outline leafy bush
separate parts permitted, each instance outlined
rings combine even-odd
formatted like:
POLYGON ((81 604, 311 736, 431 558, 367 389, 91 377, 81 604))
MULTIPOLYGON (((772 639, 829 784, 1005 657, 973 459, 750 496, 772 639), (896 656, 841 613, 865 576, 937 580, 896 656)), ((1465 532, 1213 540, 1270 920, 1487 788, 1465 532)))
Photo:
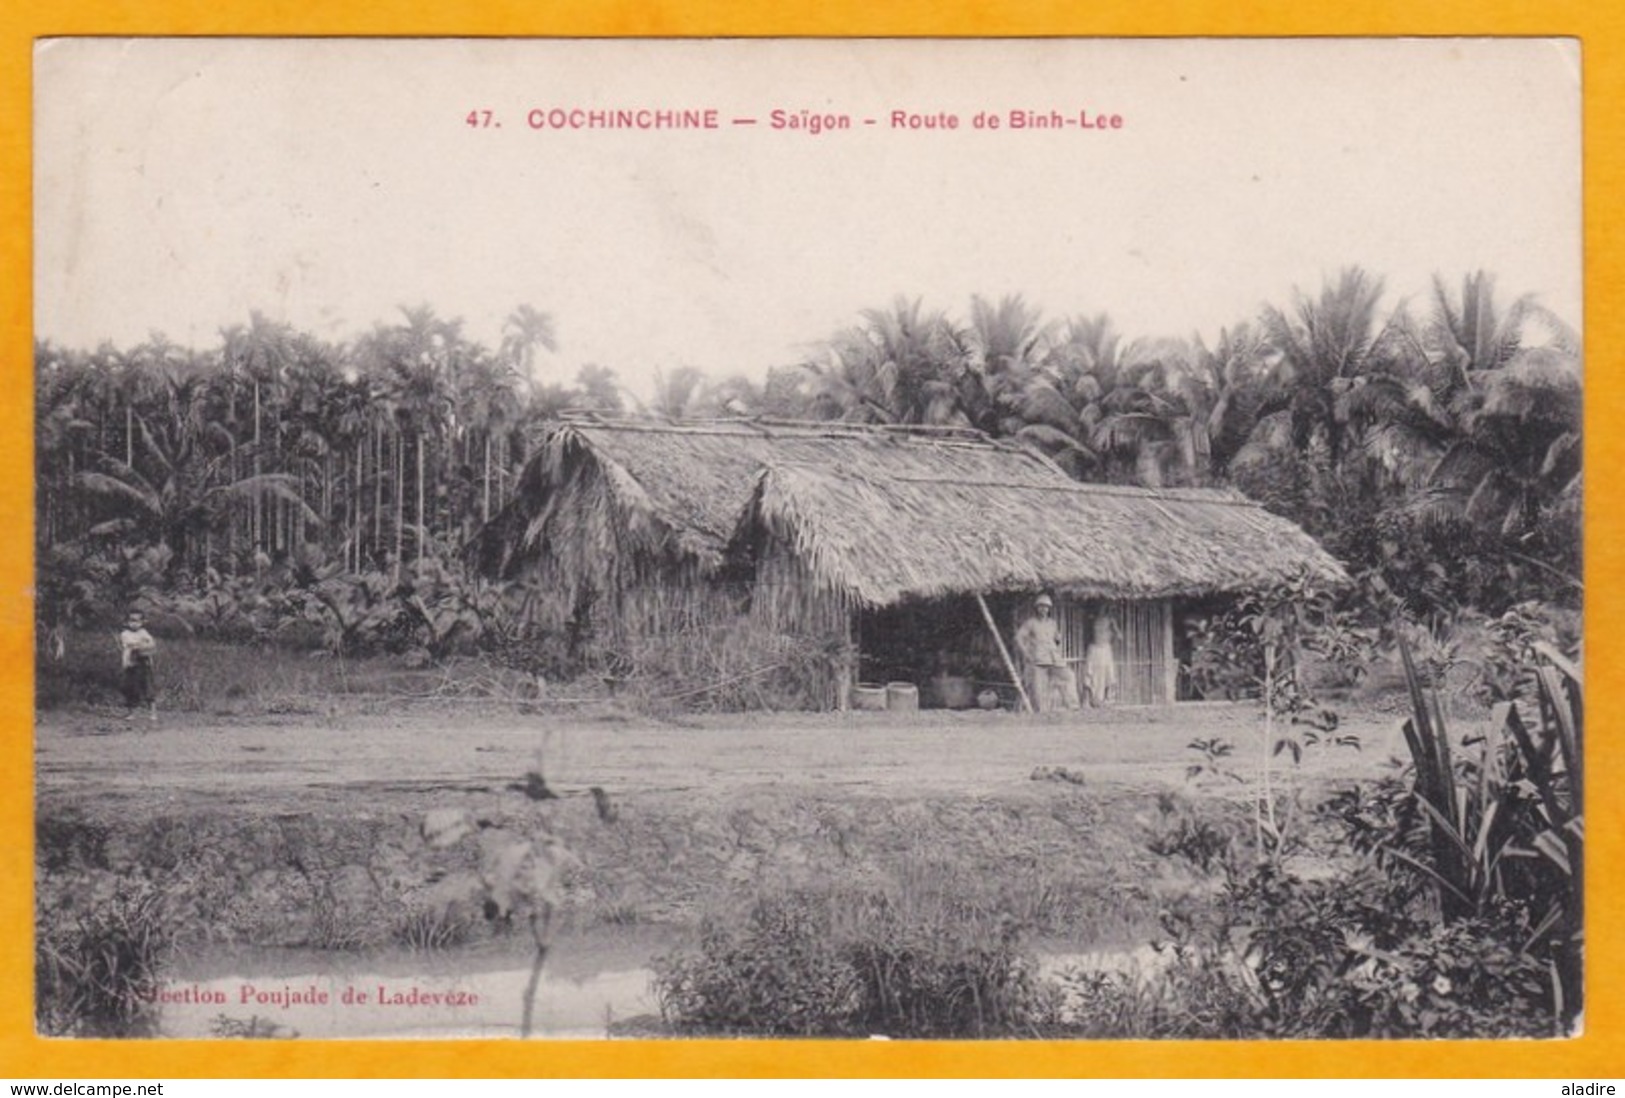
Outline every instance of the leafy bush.
POLYGON ((1342 879, 1307 881, 1267 861, 1241 871, 1232 866, 1220 902, 1206 909, 1177 904, 1164 913, 1165 938, 1157 943, 1151 972, 1103 970, 1073 966, 1057 976, 1057 1023, 1066 1033, 1099 1038, 1259 1039, 1550 1036, 1553 1030, 1550 1002, 1540 964, 1511 946, 1497 928, 1481 921, 1442 925, 1423 918, 1410 887, 1390 880, 1370 866, 1342 879))
MULTIPOLYGON (((1164 857, 1179 856, 1204 874, 1212 873, 1228 859, 1241 832, 1239 821, 1214 813, 1201 812, 1185 800, 1165 791, 1157 796, 1159 821, 1147 845, 1152 852, 1164 857)), ((1228 753, 1228 745, 1218 741, 1198 741, 1194 746, 1213 749, 1220 760, 1228 753)), ((1205 765, 1196 765, 1186 771, 1192 776, 1205 770, 1205 765)), ((1222 771, 1232 778, 1240 778, 1232 772, 1222 771)))
POLYGON ((164 893, 144 876, 97 873, 79 877, 80 888, 72 907, 45 908, 37 903, 35 947, 36 1026, 40 1033, 56 1036, 125 1037, 150 1035, 157 1021, 156 996, 160 969, 172 940, 164 893))
POLYGON ((1528 650, 1534 661, 1513 673, 1514 684, 1502 688, 1512 699, 1496 704, 1482 736, 1471 744, 1452 739, 1436 692, 1428 689, 1402 636, 1400 648, 1413 708, 1403 727, 1414 777, 1414 805, 1421 818, 1420 826, 1400 812, 1401 828, 1376 851, 1422 875, 1435 889, 1445 923, 1500 917, 1518 941, 1518 951, 1552 967, 1552 1005, 1565 1024, 1578 1017, 1583 989, 1581 974, 1584 842, 1581 770, 1583 727, 1582 682, 1577 668, 1556 650, 1538 641, 1528 650), (1533 698, 1516 700, 1526 673, 1533 685, 1533 698))
POLYGON ((799 892, 761 897, 740 921, 714 917, 705 922, 697 954, 667 956, 656 961, 655 986, 665 1020, 681 1031, 796 1036, 996 1037, 1037 1035, 1051 1022, 1053 991, 1038 979, 1035 961, 1020 948, 1015 922, 975 904, 957 903, 950 897, 874 891, 856 894, 799 892))
MULTIPOLYGON (((1223 855, 1227 875, 1223 893, 1211 907, 1165 911, 1167 964, 1147 978, 1076 970, 1062 979, 1062 1016, 1068 1025, 1097 1036, 1282 1037, 1548 1036, 1570 1032, 1581 1010, 1583 820, 1579 778, 1583 723, 1579 672, 1560 652, 1539 640, 1523 645, 1521 662, 1509 664, 1504 695, 1477 736, 1452 737, 1436 692, 1401 633, 1400 646, 1413 706, 1403 728, 1412 759, 1407 776, 1341 792, 1320 806, 1322 818, 1340 822, 1364 863, 1332 880, 1304 880, 1288 870, 1277 846, 1261 847, 1254 865, 1238 865, 1235 844, 1223 855)), ((1181 821, 1164 827, 1153 849, 1198 861, 1205 847, 1196 828, 1181 821)), ((1190 745, 1205 757, 1193 772, 1222 771, 1229 752, 1223 741, 1199 740, 1190 745)))
POLYGON ((832 912, 828 904, 809 894, 790 894, 757 900, 739 923, 713 916, 702 924, 698 954, 665 956, 655 961, 655 988, 663 1018, 680 1031, 775 1036, 838 1036, 852 1033, 851 1022, 857 1006, 857 978, 834 939, 832 912))
POLYGON ((859 898, 854 910, 855 926, 845 945, 846 958, 857 976, 859 991, 855 1022, 860 1032, 917 1037, 977 1037, 1033 1035, 1046 1017, 1046 998, 1036 976, 1036 964, 1019 946, 1018 924, 1008 916, 953 897, 932 897, 922 904, 913 897, 871 893, 859 898))
POLYGON ((1191 655, 1185 671, 1201 696, 1232 699, 1257 698, 1267 701, 1276 712, 1291 715, 1310 712, 1316 705, 1300 668, 1305 654, 1314 654, 1346 684, 1357 683, 1367 670, 1374 652, 1374 639, 1355 625, 1352 613, 1337 606, 1331 592, 1307 574, 1297 574, 1267 589, 1245 593, 1222 613, 1190 623, 1191 655))

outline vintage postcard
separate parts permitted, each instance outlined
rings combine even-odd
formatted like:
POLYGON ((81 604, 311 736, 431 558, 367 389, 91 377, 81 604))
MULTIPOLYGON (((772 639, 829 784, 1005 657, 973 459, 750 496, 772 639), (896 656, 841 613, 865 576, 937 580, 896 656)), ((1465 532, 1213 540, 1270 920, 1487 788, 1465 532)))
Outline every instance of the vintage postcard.
POLYGON ((512 1040, 733 1037, 977 1040, 1576 1039, 1586 1032, 1583 902, 1581 48, 1573 39, 526 40, 54 37, 35 43, 33 148, 36 510, 35 1032, 52 1037, 512 1040))

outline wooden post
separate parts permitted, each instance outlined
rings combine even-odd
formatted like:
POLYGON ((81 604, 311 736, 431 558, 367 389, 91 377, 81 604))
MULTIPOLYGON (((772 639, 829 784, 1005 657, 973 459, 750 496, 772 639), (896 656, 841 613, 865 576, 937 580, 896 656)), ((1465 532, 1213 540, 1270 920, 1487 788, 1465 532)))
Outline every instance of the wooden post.
POLYGON ((1033 706, 1010 654, 1004 643, 988 606, 982 594, 978 592, 976 598, 984 618, 994 638, 999 653, 1019 695, 1022 712, 1033 712, 1033 706))
POLYGON ((844 630, 846 658, 842 662, 840 680, 836 685, 838 711, 844 713, 850 710, 852 692, 858 676, 859 654, 853 628, 855 612, 848 608, 843 608, 844 630))

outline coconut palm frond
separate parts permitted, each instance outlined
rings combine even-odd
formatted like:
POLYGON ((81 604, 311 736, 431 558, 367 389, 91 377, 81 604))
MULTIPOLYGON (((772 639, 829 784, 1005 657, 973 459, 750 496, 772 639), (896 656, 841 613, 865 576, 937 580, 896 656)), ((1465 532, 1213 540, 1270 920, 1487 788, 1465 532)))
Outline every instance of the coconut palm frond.
POLYGON ((1435 485, 1455 485, 1475 484, 1499 463, 1498 455, 1470 439, 1462 439, 1450 446, 1439 458, 1428 475, 1429 482, 1435 485))
POLYGON ((1508 475, 1495 466, 1486 469, 1476 482, 1469 482, 1463 486, 1467 489, 1463 504, 1463 512, 1466 517, 1484 527, 1497 527, 1505 531, 1510 512, 1515 509, 1516 486, 1508 475))
POLYGON ((1540 477, 1546 480, 1559 479, 1568 480, 1573 471, 1578 470, 1581 457, 1581 438, 1578 432, 1565 432, 1553 441, 1544 454, 1539 470, 1540 477))
POLYGON ((1050 454, 1066 451, 1083 457, 1093 462, 1099 458, 1095 451, 1066 432, 1044 424, 1027 424, 1014 431, 1014 437, 1019 441, 1033 445, 1050 454))
POLYGON ((1120 413, 1107 416, 1092 430, 1089 443, 1098 451, 1133 451, 1145 443, 1166 441, 1172 436, 1168 422, 1157 416, 1143 413, 1120 413))
POLYGON ((157 515, 162 510, 161 493, 138 474, 126 467, 114 473, 83 471, 74 476, 76 485, 86 491, 132 504, 151 514, 157 515))
POLYGON ((1335 416, 1342 422, 1368 422, 1392 419, 1404 414, 1410 403, 1410 388, 1403 380, 1384 374, 1368 374, 1346 380, 1333 387, 1335 416))
POLYGON ((1532 301, 1527 311, 1528 319, 1545 329, 1549 338, 1548 346, 1565 355, 1578 359, 1582 356, 1582 340, 1578 330, 1546 307, 1532 301))
POLYGON ((306 522, 320 526, 323 520, 304 500, 300 492, 298 478, 285 474, 261 474, 243 478, 232 483, 215 486, 204 493, 203 501, 210 502, 217 500, 252 500, 266 495, 292 505, 298 509, 306 522))
POLYGON ((1022 389, 1017 398, 1016 405, 1021 416, 1028 422, 1044 424, 1061 428, 1068 427, 1077 421, 1077 414, 1071 403, 1051 384, 1046 381, 1038 381, 1022 389))
POLYGON ((1581 385, 1577 360, 1545 348, 1525 350, 1504 368, 1487 374, 1478 414, 1487 417, 1502 417, 1521 423, 1536 422, 1579 426, 1581 413, 1581 385))

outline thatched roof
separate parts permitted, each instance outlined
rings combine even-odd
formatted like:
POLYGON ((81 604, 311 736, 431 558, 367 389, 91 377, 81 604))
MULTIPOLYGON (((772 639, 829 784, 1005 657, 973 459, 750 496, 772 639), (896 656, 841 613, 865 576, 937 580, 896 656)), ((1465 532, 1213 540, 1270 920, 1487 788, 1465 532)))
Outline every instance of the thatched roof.
POLYGON ((589 468, 601 488, 592 498, 618 513, 614 528, 619 549, 690 562, 707 572, 775 537, 802 557, 818 584, 866 605, 887 605, 909 597, 1051 588, 1087 595, 1129 598, 1220 592, 1260 586, 1302 567, 1330 581, 1343 578, 1342 568, 1297 527, 1230 491, 1152 490, 1077 484, 1039 454, 971 432, 880 429, 840 424, 779 424, 733 421, 695 425, 572 421, 556 431, 526 473, 519 497, 495 523, 481 558, 491 567, 493 542, 509 562, 539 553, 559 554, 583 524, 565 502, 571 483, 589 468))
POLYGON ((1061 474, 1040 485, 1012 477, 969 480, 912 476, 887 480, 808 465, 783 464, 762 471, 740 536, 749 541, 767 534, 789 544, 822 587, 843 592, 853 603, 872 606, 979 591, 1057 590, 1087 597, 1136 599, 1199 595, 1259 588, 1302 569, 1333 584, 1347 579, 1341 567, 1296 525, 1233 493, 1208 490, 1154 490, 1074 483, 1061 474))

